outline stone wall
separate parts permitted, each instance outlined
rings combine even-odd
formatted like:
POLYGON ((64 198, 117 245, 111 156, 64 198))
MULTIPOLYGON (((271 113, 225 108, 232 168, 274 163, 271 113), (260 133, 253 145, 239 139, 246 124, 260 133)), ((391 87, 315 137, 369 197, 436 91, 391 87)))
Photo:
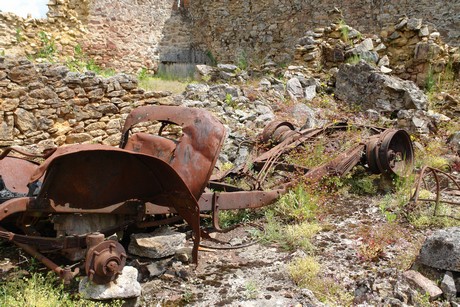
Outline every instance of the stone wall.
POLYGON ((97 77, 93 72, 82 73, 70 72, 66 67, 48 64, 34 64, 26 59, 16 59, 0 57, 0 146, 39 144, 44 147, 75 143, 101 143, 111 145, 117 145, 120 139, 120 130, 125 118, 132 109, 141 105, 158 103, 159 100, 167 100, 169 93, 157 92, 147 92, 137 87, 137 80, 132 76, 121 74, 108 78, 97 77))
POLYGON ((130 67, 135 71, 141 68, 156 69, 156 65, 160 62, 191 62, 204 63, 202 59, 196 56, 191 45, 191 26, 190 21, 184 13, 184 8, 179 8, 177 0, 145 0, 141 1, 133 0, 92 0, 90 7, 90 14, 87 27, 90 34, 84 44, 86 52, 94 57, 98 63, 104 63, 110 67, 130 67))
POLYGON ((209 54, 220 62, 246 60, 263 61, 265 57, 282 63, 292 60, 296 42, 307 31, 326 26, 340 18, 350 25, 363 33, 379 33, 384 26, 394 23, 402 14, 423 19, 427 24, 436 26, 445 42, 459 45, 460 38, 460 1, 449 1, 409 0, 405 1, 387 0, 344 0, 340 2, 331 0, 217 0, 213 1, 197 0, 192 1, 158 0, 50 0, 48 18, 39 20, 33 19, 24 19, 9 13, 0 13, 0 51, 5 50, 8 55, 33 55, 43 44, 38 34, 42 31, 46 32, 50 40, 56 43, 57 52, 62 60, 73 56, 75 46, 80 45, 85 53, 94 58, 98 64, 104 67, 133 72, 145 67, 156 70, 158 63, 204 63, 210 61, 209 54))
POLYGON ((49 10, 46 19, 23 18, 12 13, 4 12, 0 12, 0 52, 5 53, 11 56, 33 56, 37 54, 43 46, 43 38, 40 37, 41 33, 45 34, 47 39, 54 44, 56 50, 56 54, 67 56, 73 55, 75 46, 85 37, 87 33, 85 25, 88 17, 88 4, 89 0, 50 0, 48 6, 49 10))
POLYGON ((400 16, 404 14, 410 17, 422 18, 425 22, 435 25, 445 41, 459 45, 460 38, 460 13, 460 1, 429 1, 363 0, 356 1, 348 0, 339 1, 325 0, 304 1, 300 0, 239 0, 235 1, 223 0, 210 1, 200 0, 193 0, 190 9, 190 14, 194 22, 193 37, 197 40, 197 44, 212 51, 219 61, 234 61, 244 53, 250 58, 258 58, 260 54, 276 61, 283 61, 291 59, 292 49, 298 38, 302 37, 307 30, 312 30, 316 27, 325 27, 340 17, 337 8, 341 10, 345 22, 363 33, 379 33, 384 26, 394 23, 400 16))

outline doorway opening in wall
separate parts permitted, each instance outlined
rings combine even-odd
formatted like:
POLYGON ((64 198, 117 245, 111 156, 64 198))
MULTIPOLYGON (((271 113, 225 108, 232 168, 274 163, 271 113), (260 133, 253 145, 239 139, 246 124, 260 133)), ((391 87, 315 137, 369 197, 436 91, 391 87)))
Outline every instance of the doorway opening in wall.
POLYGON ((190 0, 175 0, 176 4, 176 8, 180 9, 181 8, 187 8, 189 5, 190 0))
POLYGON ((30 17, 33 18, 45 18, 48 11, 48 6, 49 0, 12 0, 14 1, 9 0, 5 1, 6 0, 0 0, 0 12, 8 13, 7 12, 13 13, 21 17, 26 18, 30 17))

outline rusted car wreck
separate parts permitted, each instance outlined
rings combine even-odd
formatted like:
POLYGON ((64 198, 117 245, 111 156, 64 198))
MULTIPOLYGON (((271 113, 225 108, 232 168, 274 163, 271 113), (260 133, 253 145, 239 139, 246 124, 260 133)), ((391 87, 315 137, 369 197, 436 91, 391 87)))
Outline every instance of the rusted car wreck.
POLYGON ((152 227, 183 219, 190 225, 193 233, 193 260, 197 263, 200 238, 206 233, 200 227, 200 212, 211 212, 215 229, 219 230, 218 211, 223 210, 261 207, 272 203, 297 182, 293 181, 284 182, 275 189, 264 190, 263 183, 268 173, 274 170, 300 173, 303 181, 312 182, 328 175, 342 175, 358 164, 364 165, 370 172, 402 175, 413 167, 413 148, 409 135, 403 130, 369 128, 371 135, 324 165, 307 169, 280 162, 278 158, 290 150, 322 134, 349 127, 344 123, 313 129, 296 130, 289 122, 277 121, 268 125, 258 141, 265 144, 263 152, 253 157, 244 165, 220 175, 212 175, 225 137, 225 127, 206 110, 168 106, 148 106, 135 109, 127 118, 123 129, 119 148, 94 144, 65 146, 41 154, 43 162, 39 164, 30 160, 32 155, 19 148, 6 148, 0 156, 0 237, 14 243, 53 270, 67 283, 83 268, 90 279, 100 284, 114 280, 121 271, 128 257, 125 250, 118 240, 107 237, 132 225, 138 228, 152 227), (250 176, 255 185, 253 189, 243 190, 223 182, 230 176, 250 176), (150 121, 160 122, 161 126, 156 134, 132 131, 135 125, 150 121), (79 265, 62 267, 43 255, 52 252, 61 254, 79 265), (163 132, 169 124, 182 129, 178 138, 172 139, 163 132))

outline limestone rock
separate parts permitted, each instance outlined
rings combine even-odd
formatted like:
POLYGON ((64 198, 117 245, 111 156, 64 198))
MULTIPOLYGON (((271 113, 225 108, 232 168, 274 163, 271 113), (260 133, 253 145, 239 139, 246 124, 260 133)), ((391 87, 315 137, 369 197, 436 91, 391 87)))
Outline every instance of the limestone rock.
POLYGON ((431 236, 427 238, 421 249, 419 256, 419 261, 425 265, 439 269, 460 272, 460 227, 450 227, 452 228, 441 229, 434 232, 431 236))
POLYGON ((143 257, 146 257, 156 259, 174 255, 177 249, 181 248, 185 240, 185 234, 183 233, 176 232, 167 227, 163 227, 151 233, 145 234, 147 233, 133 234, 128 249, 130 253, 143 257))
POLYGON ((456 153, 460 153, 460 131, 458 131, 449 136, 449 137, 448 141, 451 146, 458 152, 456 153))
POLYGON ((302 129, 308 128, 312 128, 316 126, 317 122, 315 118, 316 115, 314 110, 305 104, 301 103, 298 103, 288 109, 287 111, 289 115, 293 117, 301 126, 302 124, 302 129))
POLYGON ((454 278, 452 273, 453 272, 447 271, 444 276, 441 282, 441 288, 444 294, 444 295, 449 301, 456 297, 457 291, 454 278))
POLYGON ((0 114, 0 146, 11 146, 14 138, 13 134, 14 128, 14 121, 13 116, 9 115, 3 115, 1 111, 0 114))
POLYGON ((289 95, 294 99, 299 99, 304 97, 303 89, 301 84, 298 78, 292 78, 288 80, 286 85, 286 89, 289 95))
POLYGON ((202 79, 207 80, 211 80, 215 79, 215 76, 216 72, 214 67, 207 65, 196 65, 196 73, 197 73, 199 78, 202 79))
POLYGON ((437 126, 442 122, 447 122, 451 119, 442 114, 436 113, 430 110, 431 111, 416 110, 412 109, 410 110, 400 110, 397 114, 397 123, 399 127, 407 130, 412 133, 421 134, 427 134, 431 132, 436 132, 437 126))
POLYGON ((22 132, 36 131, 38 125, 36 117, 32 113, 21 108, 19 108, 14 112, 16 125, 22 132))
POLYGON ((71 144, 88 142, 92 140, 92 136, 90 134, 86 133, 74 133, 76 134, 71 134, 67 136, 66 141, 67 144, 71 144))
POLYGON ((442 290, 438 287, 437 287, 435 283, 418 272, 413 270, 410 270, 405 272, 404 271, 403 275, 406 279, 418 288, 425 294, 429 294, 430 301, 432 301, 438 298, 442 295, 442 290))
POLYGON ((218 64, 218 69, 224 72, 232 73, 236 71, 238 67, 236 65, 230 64, 218 64))
POLYGON ((137 280, 138 272, 136 268, 129 266, 125 266, 120 274, 115 281, 102 285, 95 284, 88 280, 88 277, 84 277, 80 282, 79 287, 79 292, 82 297, 86 299, 98 300, 123 299, 137 297, 141 295, 141 285, 137 280))
POLYGON ((427 96, 411 81, 403 80, 397 77, 386 75, 381 72, 364 61, 360 61, 357 65, 344 64, 340 66, 339 71, 336 77, 336 89, 335 93, 338 98, 349 103, 355 103, 360 105, 367 109, 370 108, 379 111, 393 111, 403 109, 418 109, 422 110, 427 108, 427 96))

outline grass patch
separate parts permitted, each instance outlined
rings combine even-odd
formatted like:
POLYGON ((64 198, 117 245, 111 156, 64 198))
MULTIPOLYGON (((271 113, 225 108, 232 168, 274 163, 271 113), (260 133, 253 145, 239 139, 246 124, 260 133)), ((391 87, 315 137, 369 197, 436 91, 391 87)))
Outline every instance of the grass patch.
POLYGON ((267 222, 263 233, 259 232, 256 234, 263 243, 275 244, 284 250, 291 250, 300 249, 308 253, 312 252, 314 248, 310 241, 313 236, 321 230, 321 226, 315 222, 315 215, 317 208, 318 197, 309 192, 301 185, 283 195, 273 206, 265 210, 265 215, 267 222))
POLYGON ((450 163, 444 158, 442 156, 448 153, 448 149, 444 141, 434 139, 430 139, 430 140, 423 149, 416 148, 415 153, 415 165, 418 169, 424 166, 429 166, 434 168, 443 169, 450 163))
POLYGON ((417 207, 409 212, 408 217, 409 222, 415 227, 419 229, 430 228, 442 228, 460 226, 460 209, 457 207, 451 205, 445 204, 441 202, 438 206, 436 213, 434 211, 435 206, 435 202, 419 202, 417 207))
POLYGON ((379 203, 379 208, 383 214, 388 213, 395 213, 398 217, 401 213, 403 208, 408 204, 411 197, 412 192, 412 188, 414 184, 415 177, 416 176, 412 175, 407 177, 393 177, 391 183, 393 192, 385 195, 379 203))
POLYGON ((32 306, 41 307, 45 307, 66 306, 70 307, 85 306, 121 306, 124 301, 118 300, 105 303, 99 302, 95 302, 81 299, 77 295, 73 295, 66 291, 61 281, 52 273, 45 275, 38 273, 33 273, 28 277, 14 279, 7 282, 3 281, 0 290, 0 306, 30 307, 32 306))
POLYGON ((219 211, 219 223, 222 228, 227 228, 237 224, 243 224, 255 219, 259 218, 263 216, 263 212, 259 210, 245 209, 239 210, 225 210, 219 211))
POLYGON ((304 222, 299 224, 289 225, 282 224, 279 220, 269 216, 267 216, 267 222, 263 233, 258 232, 255 236, 259 237, 262 243, 273 244, 284 250, 290 251, 299 249, 307 253, 313 253, 314 247, 310 241, 312 237, 322 229, 320 225, 316 223, 304 222))
POLYGON ((321 267, 314 257, 305 257, 295 259, 289 264, 288 271, 293 282, 300 287, 306 288, 312 291, 319 300, 328 304, 334 305, 351 306, 353 301, 353 296, 351 293, 347 293, 333 278, 322 276, 320 275, 321 267))
POLYGON ((314 219, 316 211, 318 207, 319 197, 306 190, 306 189, 302 184, 284 194, 277 202, 276 205, 271 208, 271 216, 275 217, 284 223, 301 222, 314 219))
POLYGON ((186 87, 189 82, 178 80, 167 80, 157 77, 146 77, 145 79, 141 79, 138 86, 143 89, 149 91, 168 91, 174 94, 180 94, 185 91, 186 87))
POLYGON ((358 257, 363 261, 372 262, 376 262, 383 256, 384 256, 388 246, 394 244, 398 239, 402 239, 406 237, 406 233, 402 227, 395 223, 382 223, 375 225, 365 225, 358 229, 358 234, 362 239, 362 243, 357 249, 358 257))

